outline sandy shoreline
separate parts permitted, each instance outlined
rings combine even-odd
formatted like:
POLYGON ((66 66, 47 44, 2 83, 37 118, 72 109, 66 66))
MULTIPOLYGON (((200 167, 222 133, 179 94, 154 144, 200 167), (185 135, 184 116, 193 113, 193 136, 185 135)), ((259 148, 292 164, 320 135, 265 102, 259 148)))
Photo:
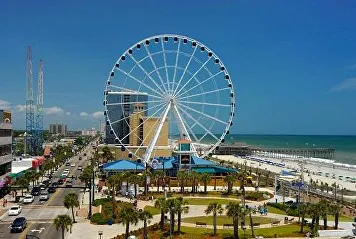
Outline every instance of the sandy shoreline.
MULTIPOLYGON (((351 178, 356 177, 356 170, 352 169, 338 168, 333 168, 332 165, 326 164, 318 164, 311 162, 307 161, 304 167, 304 171, 308 170, 312 173, 304 173, 304 181, 309 182, 311 178, 315 181, 317 180, 320 182, 326 183, 330 186, 335 182, 342 187, 352 191, 356 191, 356 183, 346 182, 345 179, 347 176, 351 178), (335 179, 330 178, 332 174, 335 174, 335 179), (343 180, 338 179, 340 175, 343 176, 343 180), (317 175, 318 172, 322 172, 321 176, 317 175), (325 173, 329 173, 328 177, 325 176, 325 173)), ((300 170, 300 168, 295 160, 285 159, 279 159, 263 157, 265 159, 278 163, 285 164, 285 167, 275 166, 270 164, 264 163, 259 163, 243 158, 236 157, 231 155, 214 155, 213 157, 223 160, 241 163, 247 162, 247 166, 255 167, 259 167, 275 173, 279 173, 283 170, 289 170, 294 169, 298 171, 300 170)))

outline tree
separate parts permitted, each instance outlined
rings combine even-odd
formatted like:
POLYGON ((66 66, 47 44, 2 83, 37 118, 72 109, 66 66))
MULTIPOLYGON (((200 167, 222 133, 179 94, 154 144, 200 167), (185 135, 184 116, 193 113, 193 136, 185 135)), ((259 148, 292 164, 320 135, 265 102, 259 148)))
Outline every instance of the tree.
POLYGON ((335 223, 334 225, 334 229, 338 229, 339 217, 341 213, 342 209, 342 206, 337 203, 333 203, 332 205, 331 203, 330 210, 331 214, 335 215, 334 216, 335 223))
POLYGON ((138 212, 135 210, 130 206, 125 206, 121 208, 121 209, 118 216, 119 216, 120 223, 121 223, 125 226, 126 226, 125 234, 125 238, 128 238, 129 234, 129 232, 130 224, 134 224, 136 225, 138 221, 138 212))
POLYGON ((244 214, 248 214, 249 215, 250 225, 252 236, 251 234, 252 238, 255 238, 254 232, 254 228, 253 224, 254 226, 253 222, 252 213, 255 213, 255 210, 252 208, 247 208, 249 209, 245 209, 244 214))
POLYGON ((184 193, 184 183, 188 176, 188 174, 186 172, 186 171, 181 170, 183 171, 178 171, 177 175, 178 179, 179 181, 180 179, 180 189, 181 193, 184 193))
POLYGON ((116 213, 115 215, 116 209, 116 197, 115 199, 116 193, 116 187, 118 183, 120 175, 118 174, 113 174, 115 175, 111 175, 108 179, 108 183, 111 189, 111 198, 113 210, 111 211, 113 212, 112 214, 113 218, 116 218, 116 213))
POLYGON ((175 200, 176 199, 172 198, 166 201, 167 208, 170 214, 170 234, 173 234, 174 230, 175 220, 175 216, 176 212, 175 209, 176 209, 175 200))
POLYGON ((142 180, 141 176, 140 176, 136 174, 132 174, 130 177, 129 181, 134 185, 134 194, 136 198, 137 196, 137 185, 141 183, 142 181, 142 180))
POLYGON ((228 202, 230 203, 226 206, 227 214, 228 217, 232 218, 233 222, 234 230, 234 239, 239 239, 238 231, 239 223, 239 218, 241 217, 242 213, 242 209, 241 205, 237 202, 228 202))
POLYGON ((214 236, 216 236, 216 220, 217 214, 222 214, 224 209, 223 209, 221 204, 217 202, 210 202, 206 210, 205 211, 206 214, 208 214, 212 213, 213 215, 213 222, 214 232, 214 236))
POLYGON ((324 199, 323 199, 317 204, 319 204, 319 208, 321 213, 321 215, 323 218, 323 222, 324 230, 328 229, 327 228, 327 217, 330 211, 330 205, 329 201, 328 201, 324 199))
POLYGON ((201 182, 202 181, 204 185, 204 193, 207 193, 207 184, 211 181, 211 177, 210 174, 206 173, 203 173, 200 178, 201 182))
POLYGON ((166 199, 163 197, 158 198, 155 202, 155 206, 154 204, 155 207, 160 209, 161 212, 160 225, 161 230, 163 230, 164 224, 164 218, 165 212, 166 214, 168 210, 167 203, 166 199))
POLYGON ((308 208, 308 214, 312 217, 311 228, 312 236, 316 236, 319 228, 319 224, 320 212, 321 214, 319 206, 316 202, 315 204, 311 204, 308 208))
POLYGON ((23 189, 26 188, 27 190, 29 181, 25 176, 21 177, 17 182, 17 183, 21 188, 21 192, 23 197, 23 189))
POLYGON ((79 207, 79 203, 78 196, 76 193, 70 193, 66 195, 64 199, 64 205, 67 209, 71 209, 72 213, 73 221, 73 223, 77 222, 75 220, 74 211, 74 207, 79 207))
POLYGON ((150 223, 150 220, 148 220, 153 218, 152 213, 146 210, 145 210, 139 213, 139 219, 143 221, 144 223, 143 234, 143 238, 146 239, 147 239, 147 222, 150 223))
POLYGON ((192 191, 190 192, 195 193, 196 191, 197 182, 199 181, 199 174, 195 171, 191 171, 189 175, 188 176, 189 178, 192 182, 192 191))
POLYGON ((304 204, 299 204, 298 208, 299 212, 300 215, 301 213, 302 219, 300 233, 304 233, 304 222, 307 211, 308 213, 308 208, 309 204, 302 203, 304 204))
POLYGON ((54 220, 54 224, 56 228, 57 232, 59 228, 61 228, 62 234, 62 239, 64 239, 64 236, 65 230, 67 231, 71 230, 72 226, 72 222, 71 218, 67 215, 58 215, 54 220))
POLYGON ((228 189, 227 193, 230 194, 231 194, 233 186, 234 180, 235 182, 235 177, 232 175, 230 174, 224 177, 224 183, 225 181, 228 185, 228 189))
POLYGON ((154 171, 153 175, 152 176, 152 181, 153 179, 156 183, 157 188, 157 192, 159 192, 160 181, 162 180, 164 176, 164 172, 162 171, 154 171))
POLYGON ((188 202, 185 198, 184 200, 183 197, 180 197, 175 199, 175 212, 177 213, 178 221, 178 233, 180 233, 181 221, 181 217, 182 213, 188 213, 189 209, 188 205, 187 207, 188 202))
POLYGON ((102 156, 105 162, 109 162, 115 159, 114 158, 114 157, 110 150, 107 146, 105 146, 102 151, 103 152, 102 156))

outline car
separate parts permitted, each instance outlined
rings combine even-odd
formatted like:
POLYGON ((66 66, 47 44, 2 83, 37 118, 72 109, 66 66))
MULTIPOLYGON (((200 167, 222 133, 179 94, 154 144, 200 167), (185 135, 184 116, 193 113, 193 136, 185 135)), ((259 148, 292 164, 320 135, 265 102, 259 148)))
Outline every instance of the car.
POLYGON ((78 170, 81 171, 82 171, 83 167, 82 169, 82 166, 78 166, 78 170))
POLYGON ((39 195, 41 190, 40 191, 40 187, 33 187, 31 191, 31 195, 35 196, 39 195))
POLYGON ((65 178, 60 178, 59 180, 58 178, 58 182, 57 180, 58 185, 63 185, 66 180, 65 178))
POLYGON ((40 197, 39 200, 48 200, 49 199, 49 195, 47 191, 41 191, 40 197))
POLYGON ((10 216, 15 216, 20 214, 22 210, 22 207, 19 205, 15 205, 13 206, 9 209, 8 214, 10 216))
POLYGON ((21 232, 25 230, 23 229, 25 229, 27 225, 27 221, 25 217, 19 217, 17 218, 11 223, 10 228, 11 233, 16 232, 21 232))
POLYGON ((53 182, 51 185, 51 187, 58 187, 58 183, 57 182, 53 182))
POLYGON ((50 186, 47 191, 49 192, 47 193, 55 193, 56 191, 56 187, 50 186))
POLYGON ((68 187, 72 187, 73 185, 73 181, 72 180, 68 180, 65 186, 68 187))
POLYGON ((44 184, 40 184, 39 186, 40 190, 45 190, 46 189, 46 185, 44 184))
POLYGON ((70 163, 68 162, 64 165, 66 166, 70 166, 70 163))
POLYGON ((23 200, 24 205, 26 203, 32 203, 34 200, 34 196, 32 195, 26 195, 23 200))
POLYGON ((45 180, 42 182, 47 188, 51 182, 49 181, 51 180, 46 179, 48 180, 45 180))
POLYGON ((75 167, 75 164, 73 163, 72 162, 71 167, 75 167))
POLYGON ((79 157, 79 160, 82 160, 82 157, 79 157))

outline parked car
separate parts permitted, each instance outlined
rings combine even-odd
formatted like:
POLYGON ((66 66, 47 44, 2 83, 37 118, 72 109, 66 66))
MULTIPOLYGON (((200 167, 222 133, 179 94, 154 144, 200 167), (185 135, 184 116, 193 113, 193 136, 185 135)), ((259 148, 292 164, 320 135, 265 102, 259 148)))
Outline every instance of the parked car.
POLYGON ((47 193, 55 193, 56 191, 56 187, 50 186, 47 191, 49 192, 47 193))
POLYGON ((35 196, 39 195, 41 190, 40 191, 40 187, 33 187, 31 193, 31 195, 35 196))
POLYGON ((40 198, 38 199, 43 200, 48 200, 49 199, 49 195, 47 191, 41 191, 40 198))
POLYGON ((10 227, 11 233, 16 232, 21 232, 25 230, 23 229, 25 229, 27 225, 27 221, 25 217, 19 217, 17 218, 12 222, 10 227))
POLYGON ((53 182, 51 185, 51 187, 57 187, 58 185, 58 183, 57 182, 53 182))
POLYGON ((66 180, 65 178, 61 178, 59 179, 58 179, 57 183, 58 181, 58 185, 63 185, 66 180))
POLYGON ((50 180, 46 179, 48 180, 44 180, 42 183, 47 187, 49 186, 50 182, 50 180))
POLYGON ((22 210, 22 207, 19 205, 15 205, 13 206, 9 209, 8 214, 9 216, 13 216, 13 215, 15 216, 20 214, 22 210))
POLYGON ((70 163, 68 162, 64 165, 66 166, 70 166, 70 163))
POLYGON ((32 195, 26 195, 23 200, 23 203, 32 203, 34 200, 34 196, 32 195))
POLYGON ((68 187, 72 187, 73 185, 73 181, 72 180, 68 180, 65 186, 68 187))
POLYGON ((82 171, 82 166, 78 166, 78 170, 81 171, 82 171))
POLYGON ((40 191, 42 190, 45 190, 46 189, 46 185, 44 184, 41 184, 39 185, 40 191))

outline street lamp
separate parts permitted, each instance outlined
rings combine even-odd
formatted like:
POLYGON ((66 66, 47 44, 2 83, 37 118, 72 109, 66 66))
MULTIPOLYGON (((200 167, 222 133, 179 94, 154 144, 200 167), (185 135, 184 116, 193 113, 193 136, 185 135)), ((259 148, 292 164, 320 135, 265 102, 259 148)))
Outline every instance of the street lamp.
POLYGON ((100 238, 101 239, 103 234, 103 231, 98 231, 98 234, 100 238))

